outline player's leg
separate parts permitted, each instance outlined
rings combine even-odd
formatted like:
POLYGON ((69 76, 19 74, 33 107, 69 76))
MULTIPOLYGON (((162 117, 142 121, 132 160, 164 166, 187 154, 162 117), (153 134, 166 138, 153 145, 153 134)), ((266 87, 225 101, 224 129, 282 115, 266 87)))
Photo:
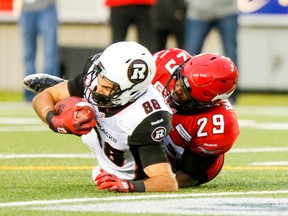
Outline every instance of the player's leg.
MULTIPOLYGON (((36 62, 37 40, 37 36, 38 32, 37 31, 36 24, 38 16, 38 13, 28 12, 22 12, 19 21, 21 29, 22 37, 23 41, 24 61, 25 71, 25 75, 35 74, 36 72, 35 62, 36 62)), ((29 91, 25 90, 24 94, 25 98, 25 101, 32 101, 32 100, 35 95, 29 91)))
POLYGON ((209 22, 201 21, 202 20, 187 19, 185 24, 185 28, 184 49, 192 55, 195 55, 200 54, 205 40, 210 31, 213 25, 209 22))
POLYGON ((129 27, 131 23, 130 16, 130 7, 126 6, 121 6, 117 7, 112 7, 110 13, 110 22, 112 34, 112 42, 115 43, 121 41, 125 41, 127 36, 128 30, 129 27))
MULTIPOLYGON (((217 26, 219 30, 221 37, 222 42, 224 51, 226 56, 230 58, 234 63, 237 67, 238 66, 237 49, 237 39, 239 26, 238 21, 238 14, 234 14, 236 15, 232 15, 224 17, 218 21, 217 26)), ((238 92, 238 88, 236 88, 236 89, 232 95, 229 100, 233 104, 235 104, 237 100, 238 92)))
POLYGON ((59 69, 59 55, 57 38, 58 34, 57 30, 58 24, 56 6, 52 6, 42 12, 38 23, 38 27, 41 34, 43 38, 44 52, 44 68, 42 72, 45 73, 56 76, 60 76, 59 69))

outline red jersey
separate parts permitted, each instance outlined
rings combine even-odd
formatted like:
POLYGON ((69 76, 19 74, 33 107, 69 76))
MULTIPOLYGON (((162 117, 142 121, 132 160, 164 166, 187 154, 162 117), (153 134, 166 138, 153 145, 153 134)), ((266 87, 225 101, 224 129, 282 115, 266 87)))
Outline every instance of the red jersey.
MULTIPOLYGON (((189 149, 202 155, 219 155, 228 151, 232 146, 239 134, 239 127, 236 114, 232 106, 228 100, 222 100, 219 105, 216 105, 201 112, 195 114, 185 115, 181 115, 176 112, 173 114, 172 129, 169 136, 165 140, 166 150, 170 148, 170 152, 166 152, 175 158, 175 159, 179 157, 185 149, 189 149)), ((156 74, 152 82, 156 89, 162 92, 168 80, 175 69, 179 65, 187 59, 191 57, 186 51, 178 49, 168 49, 154 54, 156 65, 156 74)))
POLYGON ((232 146, 237 138, 239 134, 239 127, 236 114, 233 108, 227 99, 219 103, 220 104, 210 108, 206 109, 206 110, 196 114, 185 115, 173 114, 172 129, 169 135, 172 141, 175 145, 183 147, 185 149, 187 148, 202 155, 217 155, 222 154, 228 151, 232 146))

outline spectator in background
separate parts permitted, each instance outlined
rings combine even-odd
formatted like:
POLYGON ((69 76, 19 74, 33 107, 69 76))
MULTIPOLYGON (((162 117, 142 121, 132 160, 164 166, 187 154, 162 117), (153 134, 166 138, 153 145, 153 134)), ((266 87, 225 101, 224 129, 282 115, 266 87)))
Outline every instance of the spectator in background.
MULTIPOLYGON (((238 23, 238 15, 239 13, 238 8, 237 1, 233 0, 206 0, 204 4, 202 0, 186 0, 187 4, 187 16, 185 28, 185 34, 184 49, 192 55, 196 55, 201 53, 202 48, 206 38, 211 29, 215 27, 219 30, 225 55, 231 59, 237 66, 238 61, 237 56, 237 45, 238 23)), ((237 92, 236 90, 230 98, 231 102, 235 104, 238 90, 237 92)))
POLYGON ((136 26, 138 35, 138 42, 146 47, 150 50, 152 49, 152 33, 151 35, 152 29, 152 7, 156 4, 156 0, 106 0, 105 4, 110 8, 110 22, 112 30, 112 43, 123 41, 125 42, 129 27, 133 24, 136 26))
POLYGON ((166 49, 167 41, 169 35, 174 35, 177 43, 177 48, 183 48, 184 40, 184 25, 185 21, 186 5, 185 0, 157 0, 157 3, 153 11, 153 31, 154 35, 153 44, 153 52, 155 52, 166 49))
MULTIPOLYGON (((37 73, 36 68, 37 41, 39 36, 43 37, 44 55, 44 67, 42 72, 48 74, 59 76, 58 50, 57 33, 58 22, 56 4, 55 0, 24 0, 21 10, 21 14, 19 22, 21 28, 23 41, 24 45, 24 61, 25 71, 26 75, 37 73)), ((26 90, 24 94, 25 98, 25 101, 32 101, 34 94, 26 90)))

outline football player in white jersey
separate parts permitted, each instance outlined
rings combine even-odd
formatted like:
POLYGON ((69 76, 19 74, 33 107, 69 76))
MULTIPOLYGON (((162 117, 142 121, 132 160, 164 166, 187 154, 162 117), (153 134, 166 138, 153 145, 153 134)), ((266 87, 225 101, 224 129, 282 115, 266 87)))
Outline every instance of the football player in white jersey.
MULTIPOLYGON (((33 108, 40 118, 53 130, 60 124, 64 129, 68 126, 57 117, 53 107, 58 101, 71 96, 83 97, 92 104, 96 112, 97 124, 90 132, 82 136, 82 140, 95 154, 99 165, 92 172, 92 176, 99 190, 108 189, 108 191, 125 192, 147 192, 178 191, 178 185, 167 159, 163 145, 163 140, 170 131, 171 127, 172 115, 171 109, 166 104, 161 94, 152 86, 151 82, 155 74, 155 63, 151 54, 146 48, 135 42, 118 42, 107 47, 104 52, 90 57, 85 66, 83 73, 68 81, 64 81, 44 90, 35 96, 32 103, 33 108)), ((75 125, 70 132, 77 134, 77 130, 81 130, 81 125, 75 125)))

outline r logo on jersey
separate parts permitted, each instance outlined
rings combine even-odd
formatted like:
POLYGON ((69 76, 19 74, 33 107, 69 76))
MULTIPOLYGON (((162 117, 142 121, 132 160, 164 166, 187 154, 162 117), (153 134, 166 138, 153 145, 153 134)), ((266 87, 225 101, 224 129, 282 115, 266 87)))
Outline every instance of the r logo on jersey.
POLYGON ((134 60, 130 65, 128 68, 128 76, 129 80, 133 83, 139 83, 143 82, 146 78, 148 74, 148 67, 146 63, 142 60, 134 60))
POLYGON ((151 137, 154 141, 158 142, 163 140, 166 136, 166 128, 165 128, 161 126, 162 127, 158 127, 152 132, 151 137))

